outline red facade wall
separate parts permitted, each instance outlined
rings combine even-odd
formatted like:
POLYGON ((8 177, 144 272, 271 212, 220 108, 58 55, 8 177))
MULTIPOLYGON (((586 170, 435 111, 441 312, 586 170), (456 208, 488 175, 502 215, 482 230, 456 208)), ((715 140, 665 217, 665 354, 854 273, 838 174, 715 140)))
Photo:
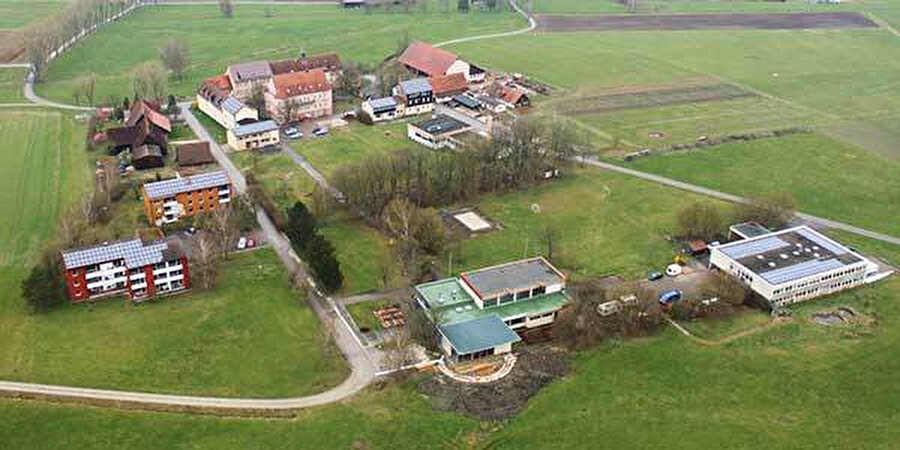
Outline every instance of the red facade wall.
POLYGON ((74 303, 85 301, 90 298, 86 285, 86 268, 78 268, 65 271, 65 277, 67 288, 71 302, 74 303))
POLYGON ((183 279, 184 289, 189 289, 191 286, 189 270, 189 266, 187 257, 181 257, 181 263, 183 266, 183 279))

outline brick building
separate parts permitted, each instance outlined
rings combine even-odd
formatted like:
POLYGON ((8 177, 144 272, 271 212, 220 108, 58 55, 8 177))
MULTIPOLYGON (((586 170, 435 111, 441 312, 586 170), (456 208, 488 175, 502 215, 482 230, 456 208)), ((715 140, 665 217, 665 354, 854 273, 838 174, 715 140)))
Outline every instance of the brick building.
POLYGON ((133 301, 140 301, 159 295, 181 291, 190 288, 190 280, 188 258, 183 242, 176 237, 169 237, 163 240, 148 242, 135 239, 110 243, 62 252, 66 283, 71 302, 76 303, 119 294, 124 294, 133 301))
POLYGON ((210 212, 220 207, 227 206, 231 199, 232 186, 230 180, 224 171, 215 171, 186 177, 181 177, 157 182, 147 183, 142 186, 145 213, 150 223, 158 226, 175 222, 183 216, 193 216, 201 213, 210 212))

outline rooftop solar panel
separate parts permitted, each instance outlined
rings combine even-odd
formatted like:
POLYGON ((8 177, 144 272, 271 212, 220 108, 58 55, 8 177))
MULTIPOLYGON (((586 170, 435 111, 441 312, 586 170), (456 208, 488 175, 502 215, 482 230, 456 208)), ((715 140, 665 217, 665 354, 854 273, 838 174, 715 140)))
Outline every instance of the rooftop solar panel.
POLYGON ((759 274, 771 284, 776 285, 788 282, 821 273, 833 270, 844 266, 844 264, 835 259, 830 259, 826 260, 812 260, 786 267, 776 269, 759 274))
POLYGON ((727 246, 721 249, 722 252, 733 259, 740 259, 754 254, 766 252, 791 245, 779 238, 773 236, 745 242, 740 242, 734 245, 727 246))
POLYGON ((156 199, 171 197, 179 193, 188 192, 230 184, 230 180, 224 171, 215 171, 192 176, 179 178, 144 184, 144 189, 149 198, 156 199))
POLYGON ((145 244, 139 239, 126 240, 93 247, 63 252, 64 267, 70 269, 119 260, 124 260, 127 267, 134 268, 157 263, 163 261, 163 252, 168 248, 168 244, 164 241, 145 244))
POLYGON ((234 128, 232 132, 236 137, 241 137, 253 134, 272 131, 278 129, 278 124, 273 120, 265 120, 263 121, 259 121, 244 125, 240 125, 234 128))
POLYGON ((433 88, 427 78, 418 78, 416 79, 408 80, 400 82, 401 89, 406 95, 413 94, 431 92, 433 88))
POLYGON ((231 114, 235 114, 243 108, 244 104, 239 100, 229 95, 222 104, 222 108, 226 111, 231 114))
POLYGON ((806 238, 836 255, 840 255, 848 253, 848 250, 843 246, 835 243, 818 233, 810 229, 804 228, 799 228, 795 232, 806 238))

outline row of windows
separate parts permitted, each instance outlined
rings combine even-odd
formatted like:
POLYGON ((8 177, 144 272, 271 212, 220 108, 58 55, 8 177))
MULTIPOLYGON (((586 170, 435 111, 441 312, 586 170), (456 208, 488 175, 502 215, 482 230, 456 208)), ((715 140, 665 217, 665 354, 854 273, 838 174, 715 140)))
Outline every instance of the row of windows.
POLYGON ((537 296, 542 295, 546 293, 546 286, 541 286, 530 290, 523 290, 516 293, 509 293, 502 296, 485 299, 483 303, 485 308, 511 303, 515 301, 525 300, 537 296))
POLYGON ((801 289, 812 285, 816 285, 829 280, 850 275, 858 275, 865 267, 858 267, 851 269, 842 271, 826 275, 817 279, 809 280, 782 288, 774 290, 773 293, 777 295, 784 292, 790 292, 796 289, 801 289))

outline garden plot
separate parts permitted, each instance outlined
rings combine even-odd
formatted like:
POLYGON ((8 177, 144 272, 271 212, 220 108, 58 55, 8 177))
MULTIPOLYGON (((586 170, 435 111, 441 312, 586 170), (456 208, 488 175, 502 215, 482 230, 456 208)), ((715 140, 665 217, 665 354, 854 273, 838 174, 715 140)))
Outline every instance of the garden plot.
POLYGON ((580 97, 566 106, 559 109, 561 113, 575 116, 633 109, 729 100, 755 96, 755 94, 739 87, 729 84, 720 83, 682 87, 672 87, 668 88, 580 97))

